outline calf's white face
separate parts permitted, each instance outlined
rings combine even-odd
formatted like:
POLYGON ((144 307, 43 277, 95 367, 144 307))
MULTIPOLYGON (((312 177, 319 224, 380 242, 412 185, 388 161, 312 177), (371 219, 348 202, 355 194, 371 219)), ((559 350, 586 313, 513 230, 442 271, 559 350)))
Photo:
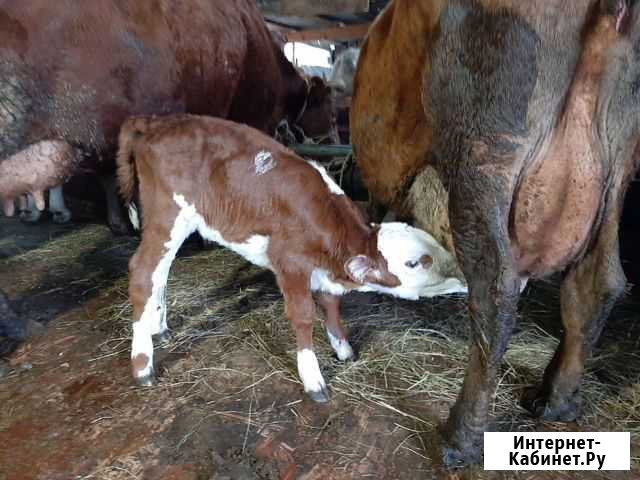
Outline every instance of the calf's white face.
POLYGON ((390 294, 402 298, 415 300, 420 297, 431 297, 444 294, 463 292, 467 292, 467 286, 463 279, 455 278, 451 272, 455 271, 456 260, 430 234, 401 222, 382 223, 378 232, 378 249, 387 262, 388 270, 399 279, 401 285, 391 288, 370 283, 365 286, 372 290, 390 294))

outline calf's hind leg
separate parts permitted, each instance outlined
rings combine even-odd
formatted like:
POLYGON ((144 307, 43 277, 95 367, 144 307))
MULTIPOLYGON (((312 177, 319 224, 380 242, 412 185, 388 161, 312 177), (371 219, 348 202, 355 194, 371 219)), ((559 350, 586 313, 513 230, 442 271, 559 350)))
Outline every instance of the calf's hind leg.
POLYGON ((189 219, 177 214, 177 208, 171 214, 169 209, 163 209, 162 218, 167 220, 157 220, 154 215, 146 218, 141 242, 129 265, 129 294, 133 309, 133 335, 131 352, 133 377, 140 386, 149 386, 155 383, 153 360, 153 335, 162 335, 167 333, 165 293, 167 280, 171 264, 179 248, 187 237, 195 229, 189 224, 189 219))
POLYGON ((573 421, 579 416, 581 403, 580 388, 585 362, 598 338, 616 300, 623 294, 626 284, 626 279, 620 263, 618 235, 618 225, 621 212, 623 195, 609 195, 608 203, 613 201, 613 206, 607 209, 603 217, 603 223, 593 246, 584 258, 571 268, 564 280, 561 290, 561 312, 564 331, 561 341, 551 361, 546 369, 541 387, 529 390, 523 397, 522 404, 536 416, 551 421, 573 421))

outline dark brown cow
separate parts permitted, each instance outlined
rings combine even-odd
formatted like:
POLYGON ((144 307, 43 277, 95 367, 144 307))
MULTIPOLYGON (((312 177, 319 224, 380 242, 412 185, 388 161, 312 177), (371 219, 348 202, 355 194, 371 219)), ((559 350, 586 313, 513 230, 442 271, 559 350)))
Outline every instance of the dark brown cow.
POLYGON ((352 357, 352 351, 340 322, 339 296, 351 290, 382 292, 409 299, 467 290, 465 286, 448 274, 454 259, 426 233, 405 224, 390 223, 372 228, 365 222, 358 209, 319 165, 301 159, 277 142, 254 129, 223 120, 196 116, 181 115, 161 118, 133 117, 122 126, 118 159, 118 177, 125 201, 131 202, 137 182, 143 215, 141 244, 130 262, 130 297, 133 307, 132 363, 134 378, 144 386, 153 383, 153 334, 162 334, 167 330, 165 296, 167 277, 171 263, 184 239, 197 230, 204 238, 230 248, 255 264, 273 270, 284 297, 286 314, 295 329, 298 348, 298 369, 306 391, 317 401, 327 401, 328 395, 312 346, 312 324, 316 313, 311 292, 317 292, 327 312, 327 334, 340 360, 352 357))
MULTIPOLYGON (((273 40, 253 0, 100 0, 77 2, 38 0, 0 0, 0 201, 6 214, 13 214, 15 197, 30 192, 38 209, 44 208, 43 190, 59 185, 79 168, 80 162, 101 174, 113 173, 118 131, 121 124, 131 114, 161 114, 185 112, 218 116, 241 121, 271 134, 281 119, 299 120, 305 105, 322 106, 322 101, 307 100, 308 86, 273 40)), ((116 213, 115 197, 110 197, 110 223, 117 231, 124 228, 116 213)), ((63 214, 56 218, 62 222, 67 216, 63 214)), ((115 182, 104 182, 112 188, 115 182)), ((304 112, 311 117, 310 107, 304 112)))
POLYGON ((626 188, 637 167, 640 112, 640 5, 631 0, 394 0, 374 24, 363 47, 356 76, 351 125, 354 148, 367 185, 380 202, 416 217, 418 224, 456 254, 469 286, 469 305, 473 328, 469 365, 463 387, 448 419, 446 459, 449 464, 478 457, 500 363, 516 318, 518 295, 528 278, 539 278, 558 271, 566 272, 562 290, 563 339, 545 373, 541 387, 525 396, 524 403, 536 416, 550 420, 574 420, 579 412, 581 379, 585 362, 616 299, 624 292, 626 282, 618 254, 618 224, 626 188))

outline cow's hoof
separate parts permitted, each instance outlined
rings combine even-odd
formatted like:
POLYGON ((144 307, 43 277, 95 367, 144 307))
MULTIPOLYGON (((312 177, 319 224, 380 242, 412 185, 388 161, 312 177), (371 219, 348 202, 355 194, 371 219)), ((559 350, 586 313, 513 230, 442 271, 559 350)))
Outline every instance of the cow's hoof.
POLYGON ((317 391, 306 391, 307 395, 316 403, 324 404, 330 402, 330 396, 326 387, 323 386, 321 390, 317 391))
POLYGON ((479 446, 467 447, 463 449, 450 446, 446 446, 442 448, 442 461, 445 467, 453 469, 458 468, 463 468, 467 466, 481 464, 483 459, 482 448, 479 446))
POLYGON ((41 212, 36 209, 20 210, 19 217, 22 222, 29 223, 37 223, 41 217, 41 212))
POLYGON ((46 327, 40 323, 36 321, 32 320, 27 320, 26 325, 26 333, 27 337, 40 336, 45 333, 46 327))
POLYGON ((154 372, 152 368, 150 373, 141 377, 136 377, 135 380, 138 386, 143 387, 151 387, 157 384, 157 380, 154 372))
POLYGON ((108 219, 108 225, 113 235, 118 236, 128 236, 132 234, 133 230, 129 225, 123 218, 110 216, 108 219))
POLYGON ((532 388, 525 391, 522 397, 521 404, 524 408, 530 411, 533 416, 545 421, 560 422, 569 422, 574 421, 580 416, 581 408, 581 398, 578 392, 566 397, 561 398, 551 395, 547 396, 537 388, 532 388))
POLYGON ((52 214, 52 219, 54 223, 59 224, 63 224, 68 223, 71 219, 72 216, 70 211, 68 210, 65 210, 61 211, 53 211, 52 214))
POLYGON ((163 344, 169 344, 172 338, 172 335, 169 330, 165 330, 165 331, 158 334, 154 335, 153 336, 154 343, 163 344))

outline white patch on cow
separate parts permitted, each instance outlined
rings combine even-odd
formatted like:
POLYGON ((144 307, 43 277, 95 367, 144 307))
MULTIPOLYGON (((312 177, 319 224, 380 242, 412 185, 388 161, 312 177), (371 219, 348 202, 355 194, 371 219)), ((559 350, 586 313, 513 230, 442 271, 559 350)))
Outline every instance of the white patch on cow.
POLYGON ((257 175, 262 175, 268 172, 273 169, 276 165, 276 161, 272 154, 266 150, 262 150, 257 153, 254 159, 255 171, 257 175))
POLYGON ((348 290, 341 284, 333 281, 328 271, 321 268, 317 268, 312 271, 310 278, 310 291, 320 291, 332 294, 338 296, 344 295, 348 290))
POLYGON ((316 162, 308 159, 308 163, 320 173, 324 181, 327 185, 331 193, 338 195, 344 195, 344 192, 330 176, 322 166, 316 162))
MULTIPOLYGON (((154 270, 151 277, 152 287, 151 294, 146 303, 140 319, 133 324, 133 334, 131 355, 133 359, 140 354, 145 354, 148 359, 148 364, 136 373, 139 378, 148 375, 153 367, 153 346, 152 335, 163 333, 166 328, 166 309, 165 292, 169 270, 178 250, 186 238, 194 231, 196 226, 192 218, 196 209, 182 208, 175 219, 170 235, 170 239, 164 245, 166 250, 154 270)), ((176 194, 173 199, 176 200, 176 194)))
POLYGON ((183 196, 174 193, 174 201, 181 207, 181 215, 183 211, 193 227, 192 231, 196 230, 207 240, 214 242, 231 250, 237 253, 252 263, 264 268, 272 268, 267 254, 269 243, 269 237, 261 235, 252 235, 243 242, 239 243, 227 241, 218 231, 207 225, 204 219, 196 210, 194 205, 188 204, 183 196))
POLYGON ((420 297, 430 297, 452 293, 467 293, 467 286, 459 279, 443 275, 447 268, 455 259, 428 233, 403 223, 393 222, 381 224, 378 234, 378 249, 387 262, 388 270, 400 280, 401 286, 390 288, 372 284, 367 285, 370 289, 403 298, 415 300, 420 297), (429 255, 434 263, 426 268, 419 261, 423 255, 429 255), (417 264, 413 269, 407 264, 417 264))
POLYGON ((137 207, 135 203, 130 203, 128 206, 128 215, 131 223, 133 227, 136 231, 140 231, 140 223, 138 211, 137 207))
POLYGON ((353 357, 354 353, 352 348, 349 343, 347 339, 340 339, 336 337, 326 328, 327 335, 329 339, 331 345, 337 356, 339 360, 344 361, 348 359, 353 357))
POLYGON ((297 363, 299 375, 303 383, 305 392, 319 392, 326 389, 326 384, 322 375, 320 369, 315 353, 310 349, 304 349, 297 352, 297 363))

